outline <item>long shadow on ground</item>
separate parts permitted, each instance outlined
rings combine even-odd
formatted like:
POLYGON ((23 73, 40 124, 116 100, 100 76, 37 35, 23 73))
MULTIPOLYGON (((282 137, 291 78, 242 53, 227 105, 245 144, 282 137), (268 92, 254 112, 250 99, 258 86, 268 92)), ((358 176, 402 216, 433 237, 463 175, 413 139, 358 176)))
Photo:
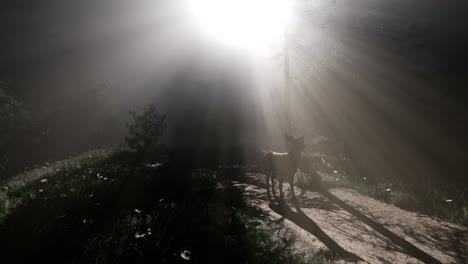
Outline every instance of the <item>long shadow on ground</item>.
POLYGON ((271 202, 270 207, 272 210, 295 223, 297 225, 316 237, 324 244, 329 248, 332 253, 332 257, 344 259, 350 261, 362 261, 362 259, 354 254, 347 251, 343 248, 330 237, 311 219, 298 208, 296 213, 285 203, 275 203, 271 202))
MULTIPOLYGON (((296 204, 296 210, 291 209, 286 203, 273 202, 270 198, 270 208, 277 213, 293 222, 298 226, 316 237, 320 240, 338 257, 353 260, 361 260, 359 257, 347 251, 324 232, 317 223, 310 218, 302 211, 300 207, 307 208, 315 208, 334 211, 341 208, 356 218, 356 220, 376 231, 369 234, 388 240, 390 246, 396 251, 400 252, 417 259, 425 263, 440 263, 442 262, 422 250, 415 245, 388 229, 377 220, 360 212, 358 208, 347 203, 334 195, 327 190, 317 190, 325 199, 314 198, 312 199, 306 195, 301 196, 301 192, 299 192, 299 204, 296 204), (323 205, 319 204, 324 200, 326 201, 323 205)), ((458 229, 452 231, 453 227, 442 228, 442 226, 424 227, 425 233, 419 233, 414 230, 409 230, 402 228, 406 234, 409 234, 414 239, 424 245, 428 245, 443 252, 449 256, 452 256, 457 263, 466 263, 466 254, 463 250, 465 233, 458 229)), ((265 189, 262 178, 254 177, 246 180, 265 189)))
POLYGON ((331 201, 335 203, 348 212, 367 225, 379 233, 387 238, 395 244, 403 249, 405 253, 416 258, 425 263, 437 264, 442 263, 436 259, 423 251, 404 239, 394 233, 379 223, 371 219, 343 201, 326 190, 322 190, 320 193, 322 194, 331 201))

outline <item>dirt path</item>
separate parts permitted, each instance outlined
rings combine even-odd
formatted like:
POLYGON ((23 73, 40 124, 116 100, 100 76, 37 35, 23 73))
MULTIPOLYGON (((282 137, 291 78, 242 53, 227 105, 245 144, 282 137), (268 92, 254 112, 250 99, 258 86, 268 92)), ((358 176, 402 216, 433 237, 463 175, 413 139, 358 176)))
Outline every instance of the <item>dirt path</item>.
MULTIPOLYGON (((264 176, 260 174, 248 174, 242 182, 234 182, 234 185, 244 190, 245 196, 262 219, 275 226, 277 235, 283 237, 294 237, 296 241, 295 246, 300 250, 333 256, 342 259, 338 262, 384 263, 468 263, 468 228, 445 222, 435 218, 420 214, 406 211, 346 189, 334 189, 320 193, 304 191, 296 187, 295 191, 299 201, 298 208, 294 206, 288 196, 285 204, 281 205, 276 201, 272 202, 267 199, 264 176)), ((287 184, 285 195, 289 194, 289 188, 287 184)))

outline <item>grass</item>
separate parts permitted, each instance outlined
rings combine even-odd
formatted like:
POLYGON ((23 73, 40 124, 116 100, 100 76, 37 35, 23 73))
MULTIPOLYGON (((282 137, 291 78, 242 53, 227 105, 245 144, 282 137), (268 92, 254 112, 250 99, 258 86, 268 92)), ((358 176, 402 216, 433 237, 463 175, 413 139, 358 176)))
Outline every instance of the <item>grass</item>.
POLYGON ((51 165, 26 172, 7 182, 3 182, 0 194, 0 242, 3 251, 2 260, 20 262, 129 263, 151 262, 162 263, 322 263, 323 259, 296 253, 291 248, 291 242, 275 239, 267 225, 258 226, 256 217, 246 214, 244 200, 240 191, 228 185, 220 184, 214 171, 209 170, 186 168, 180 164, 161 164, 153 162, 152 166, 139 161, 133 152, 122 150, 97 150, 51 165))

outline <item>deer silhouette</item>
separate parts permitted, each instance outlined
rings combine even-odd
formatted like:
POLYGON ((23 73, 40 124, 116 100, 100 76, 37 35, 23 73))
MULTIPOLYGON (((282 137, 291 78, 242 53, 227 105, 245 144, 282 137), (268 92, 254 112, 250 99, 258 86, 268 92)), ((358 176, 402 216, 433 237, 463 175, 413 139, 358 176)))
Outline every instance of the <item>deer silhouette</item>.
POLYGON ((302 152, 306 147, 304 143, 304 137, 293 137, 285 133, 285 138, 289 145, 289 152, 287 153, 268 152, 264 157, 262 161, 262 167, 264 172, 266 176, 267 194, 269 199, 271 197, 270 193, 269 182, 271 177, 273 195, 276 196, 274 179, 277 178, 279 182, 280 200, 283 200, 283 189, 282 189, 284 180, 288 180, 290 185, 290 190, 293 201, 295 202, 296 198, 294 192, 294 177, 298 168, 298 164, 300 156, 302 152))

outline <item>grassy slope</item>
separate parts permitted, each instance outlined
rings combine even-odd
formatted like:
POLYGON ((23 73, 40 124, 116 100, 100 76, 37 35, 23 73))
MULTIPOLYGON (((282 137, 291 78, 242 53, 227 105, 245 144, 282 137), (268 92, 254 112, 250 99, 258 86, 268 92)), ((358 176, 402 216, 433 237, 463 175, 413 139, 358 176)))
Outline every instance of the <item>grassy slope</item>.
POLYGON ((98 150, 77 157, 25 173, 7 182, 0 184, 0 244, 5 253, 1 259, 15 258, 15 262, 61 262, 96 263, 139 262, 176 263, 189 261, 199 263, 215 262, 232 263, 296 263, 311 262, 305 256, 293 254, 287 243, 272 239, 271 231, 267 228, 259 228, 244 211, 245 204, 240 191, 218 183, 220 176, 211 171, 198 170, 194 171, 174 164, 151 167, 136 161, 133 153, 125 151, 106 151, 98 150))

